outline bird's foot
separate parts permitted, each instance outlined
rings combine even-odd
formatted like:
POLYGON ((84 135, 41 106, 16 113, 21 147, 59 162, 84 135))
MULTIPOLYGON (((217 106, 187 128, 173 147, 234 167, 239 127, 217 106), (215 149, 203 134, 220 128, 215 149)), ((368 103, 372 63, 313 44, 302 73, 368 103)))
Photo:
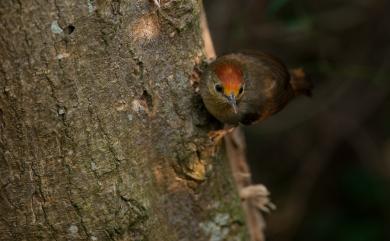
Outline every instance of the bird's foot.
POLYGON ((208 134, 209 137, 213 143, 218 143, 226 134, 231 133, 234 129, 236 127, 232 127, 228 128, 225 128, 220 130, 210 131, 208 134))
POLYGON ((269 212, 276 209, 276 206, 270 201, 269 197, 270 193, 269 192, 265 186, 260 184, 256 184, 258 185, 250 185, 241 189, 239 193, 242 200, 249 201, 252 205, 261 210, 265 212, 269 212))

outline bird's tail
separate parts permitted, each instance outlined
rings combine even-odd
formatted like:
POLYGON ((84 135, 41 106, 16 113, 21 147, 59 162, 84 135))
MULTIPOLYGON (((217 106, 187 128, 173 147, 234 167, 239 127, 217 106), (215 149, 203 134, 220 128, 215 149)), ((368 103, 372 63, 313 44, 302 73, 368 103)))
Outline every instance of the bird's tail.
POLYGON ((291 69, 290 72, 291 80, 290 78, 290 83, 293 89, 295 95, 305 95, 310 97, 312 96, 312 92, 313 86, 312 82, 306 75, 302 68, 298 68, 294 69, 291 69))

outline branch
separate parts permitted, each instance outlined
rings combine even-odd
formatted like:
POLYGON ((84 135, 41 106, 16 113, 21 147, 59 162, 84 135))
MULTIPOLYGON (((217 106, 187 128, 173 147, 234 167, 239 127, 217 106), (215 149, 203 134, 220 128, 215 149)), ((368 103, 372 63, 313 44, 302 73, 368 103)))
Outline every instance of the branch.
MULTIPOLYGON (((272 204, 269 202, 267 189, 262 185, 252 185, 250 169, 246 159, 246 148, 244 135, 240 127, 236 127, 232 132, 225 135, 225 144, 230 165, 240 197, 242 198, 242 206, 245 213, 246 222, 250 235, 252 241, 263 241, 265 240, 263 232, 265 225, 263 217, 259 210, 260 209, 267 211, 268 210, 267 205, 271 208, 273 208, 272 204)), ((202 39, 203 38, 206 57, 210 60, 215 58, 216 55, 209 29, 205 12, 202 5, 201 18, 202 39)))

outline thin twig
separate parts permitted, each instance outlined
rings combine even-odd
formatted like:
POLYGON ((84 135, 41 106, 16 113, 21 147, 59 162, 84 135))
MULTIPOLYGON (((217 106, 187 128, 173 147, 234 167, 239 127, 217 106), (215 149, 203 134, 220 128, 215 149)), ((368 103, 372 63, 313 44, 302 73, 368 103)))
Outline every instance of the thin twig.
MULTIPOLYGON (((250 170, 246 158, 246 149, 244 136, 242 131, 238 126, 233 132, 226 135, 225 138, 225 142, 227 154, 236 184, 238 189, 240 193, 248 187, 252 186, 250 170)), ((242 205, 245 212, 246 221, 250 235, 252 241, 265 241, 263 231, 265 227, 265 223, 261 213, 260 213, 256 202, 251 198, 242 199, 242 205)), ((265 200, 265 205, 269 203, 268 201, 268 197, 265 195, 263 200, 265 200)), ((264 193, 268 193, 267 189, 263 186, 264 193)))
MULTIPOLYGON (((227 154, 236 185, 239 193, 247 195, 248 187, 252 186, 250 170, 246 158, 246 152, 245 139, 242 131, 238 126, 234 131, 225 135, 225 142, 227 154)), ((253 197, 253 193, 257 194, 257 199, 249 197, 242 200, 242 206, 245 213, 246 222, 250 235, 252 241, 263 241, 265 240, 263 232, 265 224, 262 214, 258 210, 262 208, 267 209, 267 204, 271 210, 273 205, 268 200, 268 191, 263 185, 258 185, 251 188, 257 192, 250 191, 252 192, 248 195, 253 197), (259 203, 263 203, 260 208, 259 203)), ((205 12, 202 5, 201 18, 202 37, 204 42, 206 56, 209 60, 214 59, 216 55, 209 29, 205 12)))

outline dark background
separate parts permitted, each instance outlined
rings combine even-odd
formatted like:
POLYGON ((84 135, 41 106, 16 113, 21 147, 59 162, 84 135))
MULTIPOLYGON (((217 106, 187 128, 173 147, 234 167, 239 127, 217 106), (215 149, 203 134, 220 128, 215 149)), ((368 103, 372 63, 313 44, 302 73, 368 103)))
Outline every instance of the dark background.
POLYGON ((244 49, 264 50, 273 53, 284 60, 291 67, 303 67, 315 83, 315 88, 312 99, 301 97, 293 101, 282 112, 260 124, 246 128, 248 155, 255 181, 266 185, 272 193, 272 200, 279 208, 267 217, 267 236, 269 241, 390 241, 390 61, 390 1, 386 0, 298 0, 257 1, 253 0, 205 0, 204 2, 215 47, 219 55, 244 49))

